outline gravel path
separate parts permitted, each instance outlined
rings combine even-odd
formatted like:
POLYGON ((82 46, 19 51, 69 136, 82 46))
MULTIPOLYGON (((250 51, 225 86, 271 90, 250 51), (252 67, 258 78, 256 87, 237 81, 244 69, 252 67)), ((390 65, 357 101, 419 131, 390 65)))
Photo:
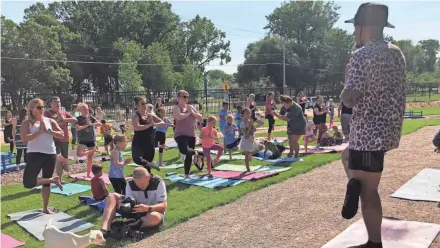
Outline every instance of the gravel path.
MULTIPOLYGON (((241 199, 222 207, 218 207, 173 228, 166 230, 129 247, 177 247, 181 248, 230 247, 250 248, 273 247, 320 247, 330 240, 360 218, 360 213, 351 221, 344 220, 340 215, 347 180, 341 161, 337 161, 283 182, 249 194, 241 199)), ((400 148, 388 153, 380 189, 384 210, 384 215, 407 220, 427 222, 440 224, 440 209, 436 203, 418 202, 395 199, 388 196, 424 168, 440 168, 440 155, 433 152, 432 138, 439 127, 427 127, 412 134, 403 137, 400 148)), ((438 236, 431 247, 440 247, 440 237, 438 236)))

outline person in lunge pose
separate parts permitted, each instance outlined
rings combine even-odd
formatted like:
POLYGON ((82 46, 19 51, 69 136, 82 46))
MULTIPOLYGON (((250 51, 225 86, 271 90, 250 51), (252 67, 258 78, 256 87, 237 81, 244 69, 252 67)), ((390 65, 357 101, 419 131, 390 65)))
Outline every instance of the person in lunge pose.
POLYGON ((211 169, 219 162, 220 158, 223 153, 224 149, 224 147, 217 143, 216 142, 219 138, 215 126, 217 122, 217 118, 214 116, 210 116, 207 120, 207 125, 201 129, 200 134, 200 138, 202 141, 202 146, 204 155, 206 158, 207 163, 208 175, 211 175, 211 169), (213 162, 211 154, 211 150, 216 150, 217 154, 215 159, 213 162))
POLYGON ((155 143, 155 147, 159 147, 159 158, 158 162, 159 166, 166 166, 163 162, 163 150, 167 150, 167 148, 165 144, 166 140, 166 134, 168 130, 168 127, 172 127, 174 126, 170 119, 169 120, 166 116, 165 118, 166 110, 165 108, 166 107, 162 106, 157 109, 157 113, 156 114, 158 118, 162 120, 165 124, 164 126, 160 127, 156 127, 155 143))
POLYGON ((386 152, 398 147, 400 141, 406 97, 406 79, 405 70, 406 64, 404 56, 399 48, 383 39, 383 27, 395 27, 388 23, 388 6, 380 4, 366 3, 360 6, 354 18, 345 22, 354 24, 354 37, 356 45, 364 46, 356 50, 350 61, 350 68, 345 86, 341 94, 341 98, 345 106, 354 107, 349 138, 349 168, 352 174, 352 179, 348 182, 346 196, 342 212, 342 216, 347 219, 354 217, 358 209, 359 195, 361 199, 362 214, 368 234, 368 242, 354 247, 361 248, 382 248, 381 232, 382 210, 378 189, 384 165, 384 157, 386 152))
MULTIPOLYGON (((254 135, 256 131, 257 126, 254 126, 254 120, 252 117, 252 111, 248 108, 242 109, 242 116, 243 120, 240 125, 240 129, 242 130, 243 135, 241 138, 239 146, 241 150, 243 150, 245 154, 245 163, 247 172, 250 172, 250 165, 253 155, 262 150, 264 146, 255 140, 255 136, 254 135)), ((256 125, 259 126, 259 124, 256 125)))

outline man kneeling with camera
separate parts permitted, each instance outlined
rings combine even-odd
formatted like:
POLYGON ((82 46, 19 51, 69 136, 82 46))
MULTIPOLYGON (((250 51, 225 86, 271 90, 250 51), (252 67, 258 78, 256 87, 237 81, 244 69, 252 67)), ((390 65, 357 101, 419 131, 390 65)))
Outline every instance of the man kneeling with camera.
POLYGON ((150 228, 158 226, 164 222, 164 215, 167 205, 167 195, 165 183, 161 177, 150 175, 146 169, 142 167, 134 168, 133 175, 133 179, 127 183, 125 196, 116 193, 112 193, 107 197, 103 217, 102 227, 101 231, 107 236, 117 211, 123 218, 136 219, 140 220, 140 228, 150 228))

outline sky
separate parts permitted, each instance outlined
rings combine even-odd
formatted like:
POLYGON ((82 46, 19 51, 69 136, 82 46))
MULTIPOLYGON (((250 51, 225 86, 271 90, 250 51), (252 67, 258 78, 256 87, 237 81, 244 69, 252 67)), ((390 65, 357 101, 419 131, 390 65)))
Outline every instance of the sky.
MULTIPOLYGON (((208 18, 220 29, 225 32, 227 39, 231 41, 230 47, 232 61, 226 65, 220 66, 219 61, 212 61, 206 69, 220 69, 231 74, 237 71, 237 65, 244 62, 244 52, 248 44, 260 40, 265 36, 266 32, 263 28, 267 25, 267 21, 266 16, 273 12, 274 9, 281 6, 282 1, 207 1, 171 1, 173 11, 179 15, 183 20, 187 20, 191 19, 198 14, 208 18)), ((426 39, 440 39, 440 1, 398 1, 374 1, 388 5, 389 9, 389 22, 397 27, 394 29, 386 29, 385 33, 392 36, 397 40, 404 39, 410 39, 415 42, 426 39)), ((1 14, 18 23, 22 21, 24 10, 37 1, 7 1, 1 0, 1 14)), ((354 16, 361 1, 335 1, 335 3, 341 7, 339 11, 340 17, 339 21, 334 26, 341 28, 349 32, 353 32, 353 28, 352 24, 345 24, 344 20, 350 19, 354 16)))

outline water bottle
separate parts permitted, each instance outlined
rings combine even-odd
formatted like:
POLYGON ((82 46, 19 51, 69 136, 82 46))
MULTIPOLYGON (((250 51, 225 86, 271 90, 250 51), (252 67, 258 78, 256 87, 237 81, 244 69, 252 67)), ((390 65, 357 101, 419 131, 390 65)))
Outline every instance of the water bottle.
POLYGON ((276 139, 275 139, 273 143, 274 145, 278 145, 276 144, 278 143, 276 139))

